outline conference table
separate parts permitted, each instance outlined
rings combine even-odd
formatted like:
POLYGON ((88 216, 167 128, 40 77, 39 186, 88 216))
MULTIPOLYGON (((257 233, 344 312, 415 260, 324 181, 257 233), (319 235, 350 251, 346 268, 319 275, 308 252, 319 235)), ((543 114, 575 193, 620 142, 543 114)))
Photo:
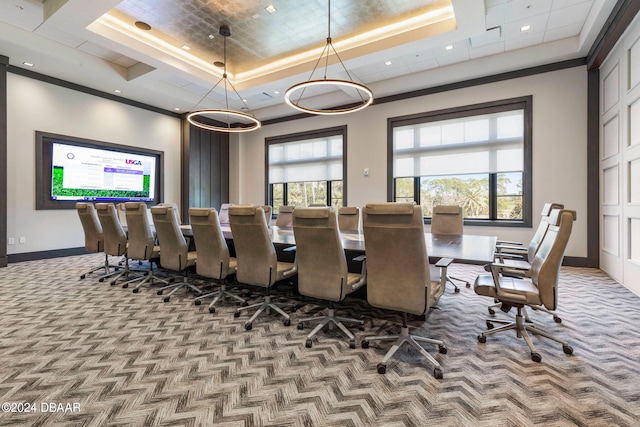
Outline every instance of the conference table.
MULTIPOLYGON (((440 235, 429 233, 424 233, 427 253, 430 258, 452 258, 455 262, 480 265, 493 262, 497 236, 472 235, 465 234, 460 236, 440 235)), ((365 240, 363 231, 340 231, 343 247, 346 251, 365 252, 365 240)), ((270 237, 274 244, 282 246, 295 246, 295 238, 293 229, 274 226, 269 226, 270 237)), ((231 229, 228 224, 221 224, 223 235, 229 241, 233 240, 231 229)), ((180 225, 185 236, 193 236, 190 225, 180 225)))

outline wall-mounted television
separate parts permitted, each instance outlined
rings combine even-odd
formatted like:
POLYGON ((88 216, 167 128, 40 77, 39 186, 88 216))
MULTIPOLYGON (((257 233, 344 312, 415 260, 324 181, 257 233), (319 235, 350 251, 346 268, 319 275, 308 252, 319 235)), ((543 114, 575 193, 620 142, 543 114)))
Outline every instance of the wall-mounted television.
POLYGON ((162 202, 163 186, 163 152, 143 148, 53 134, 36 131, 36 209, 73 209, 77 201, 106 202, 142 201, 150 205, 162 202))

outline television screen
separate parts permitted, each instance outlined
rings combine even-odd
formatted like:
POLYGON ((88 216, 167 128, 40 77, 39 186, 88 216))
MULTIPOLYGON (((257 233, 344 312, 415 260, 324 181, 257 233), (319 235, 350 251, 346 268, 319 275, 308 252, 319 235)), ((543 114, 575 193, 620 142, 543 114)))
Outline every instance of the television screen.
POLYGON ((112 202, 140 201, 150 205, 162 202, 163 188, 163 152, 145 148, 79 138, 36 131, 36 209, 74 209, 77 201, 112 202))
POLYGON ((153 202, 155 191, 156 158, 150 156, 109 150, 77 146, 54 142, 52 146, 52 173, 51 200, 124 201, 136 201, 153 202))

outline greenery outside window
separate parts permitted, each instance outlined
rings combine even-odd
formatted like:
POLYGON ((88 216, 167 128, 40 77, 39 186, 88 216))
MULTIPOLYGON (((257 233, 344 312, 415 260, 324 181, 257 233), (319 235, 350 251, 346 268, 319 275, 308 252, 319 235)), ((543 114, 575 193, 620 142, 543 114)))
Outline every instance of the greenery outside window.
POLYGON ((429 223, 434 205, 450 204, 462 206, 465 214, 465 224, 482 224, 524 226, 531 226, 531 134, 532 96, 518 98, 388 119, 389 139, 389 200, 399 202, 414 202, 422 206, 424 217, 429 223))
POLYGON ((343 206, 346 196, 344 189, 346 140, 346 126, 314 131, 266 138, 266 161, 267 203, 273 207, 273 213, 277 214, 282 205, 295 206, 326 205, 337 208, 343 206))

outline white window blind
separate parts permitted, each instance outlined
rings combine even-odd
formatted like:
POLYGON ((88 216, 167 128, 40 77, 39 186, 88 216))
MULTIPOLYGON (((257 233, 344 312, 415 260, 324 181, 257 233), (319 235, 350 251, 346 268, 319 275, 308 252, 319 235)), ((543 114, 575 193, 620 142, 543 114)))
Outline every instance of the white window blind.
POLYGON ((268 145, 269 173, 269 184, 278 183, 312 181, 343 180, 343 142, 341 134, 332 136, 268 145))
POLYGON ((432 176, 489 173, 503 173, 524 170, 524 110, 513 110, 505 112, 486 114, 455 119, 395 127, 393 131, 394 169, 394 177, 432 176))

